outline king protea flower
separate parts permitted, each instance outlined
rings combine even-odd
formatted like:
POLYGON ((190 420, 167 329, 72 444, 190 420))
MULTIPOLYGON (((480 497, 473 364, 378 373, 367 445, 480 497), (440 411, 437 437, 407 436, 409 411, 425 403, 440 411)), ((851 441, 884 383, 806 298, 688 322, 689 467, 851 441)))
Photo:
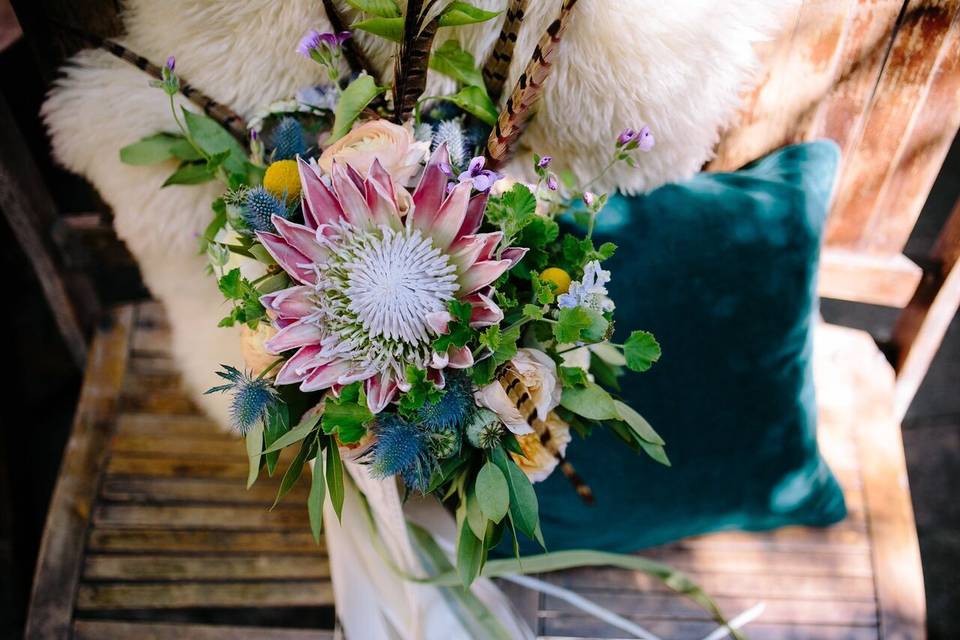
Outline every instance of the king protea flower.
POLYGON ((448 178, 441 169, 450 163, 445 146, 440 146, 431 158, 412 196, 413 208, 404 218, 399 211, 398 196, 411 199, 375 159, 365 178, 349 164, 334 162, 329 177, 322 176, 319 169, 299 159, 304 225, 273 217, 278 234, 258 232, 258 239, 298 285, 260 298, 280 331, 265 344, 273 354, 298 349, 277 374, 276 384, 299 383, 301 391, 318 391, 364 380, 369 409, 378 414, 406 385, 405 372, 408 365, 428 370, 432 379, 442 386, 444 367, 465 368, 474 364, 470 348, 452 346, 442 354, 434 351, 431 343, 449 328, 448 302, 455 299, 472 305, 471 326, 480 327, 499 323, 504 315, 492 300, 491 283, 520 260, 526 249, 510 248, 496 252, 503 233, 478 233, 486 204, 486 194, 471 195, 471 184, 458 184, 447 194, 448 178))

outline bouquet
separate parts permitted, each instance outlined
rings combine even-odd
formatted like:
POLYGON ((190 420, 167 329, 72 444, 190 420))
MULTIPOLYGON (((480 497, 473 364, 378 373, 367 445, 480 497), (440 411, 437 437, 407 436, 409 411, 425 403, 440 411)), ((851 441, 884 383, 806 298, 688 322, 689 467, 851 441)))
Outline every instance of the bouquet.
MULTIPOLYGON (((282 474, 278 502, 314 462, 307 507, 314 537, 320 541, 326 502, 340 519, 353 472, 400 485, 405 495, 433 495, 456 517, 455 574, 466 589, 483 573, 490 551, 503 542, 518 554, 518 535, 543 543, 534 484, 560 469, 583 500, 592 501, 591 491, 565 457, 568 446, 591 446, 582 436, 606 428, 657 464, 669 465, 663 441, 636 410, 616 395, 623 370, 645 372, 661 357, 660 347, 652 334, 635 330, 622 344, 612 341, 616 309, 604 286, 617 275, 602 268, 617 246, 593 241, 593 228, 608 199, 553 166, 551 157, 533 154, 529 165, 512 177, 501 173, 534 107, 573 2, 567 0, 501 112, 495 106, 505 80, 504 52, 482 68, 454 39, 433 46, 445 28, 489 20, 497 15, 461 2, 411 3, 406 17, 393 2, 356 2, 373 17, 352 26, 399 43, 393 85, 382 86, 362 68, 362 55, 348 31, 306 34, 296 51, 319 64, 328 82, 270 106, 246 123, 226 107, 199 95, 206 114, 175 106, 174 95, 199 96, 177 76, 174 57, 155 69, 155 84, 168 95, 177 131, 157 133, 121 150, 122 160, 137 165, 175 158, 181 163, 163 186, 223 182, 201 241, 211 273, 230 308, 220 325, 241 328, 245 369, 222 365, 222 382, 207 393, 231 393, 233 427, 244 437, 250 462, 248 486, 262 475, 282 474), (424 96, 427 67, 457 82, 450 95, 424 96)), ((610 168, 621 162, 633 166, 655 146, 650 129, 638 126, 610 141, 610 168)), ((658 568, 679 590, 705 598, 692 584, 658 568)))

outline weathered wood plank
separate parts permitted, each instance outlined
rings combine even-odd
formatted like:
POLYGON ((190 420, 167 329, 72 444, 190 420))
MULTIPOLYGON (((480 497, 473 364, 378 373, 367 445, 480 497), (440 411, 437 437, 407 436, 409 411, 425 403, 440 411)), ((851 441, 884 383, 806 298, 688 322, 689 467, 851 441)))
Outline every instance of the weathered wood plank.
POLYGON ((255 529, 281 530, 292 527, 305 527, 309 532, 309 523, 305 505, 292 505, 282 504, 272 510, 256 506, 237 505, 229 506, 158 506, 114 504, 97 504, 93 513, 93 520, 96 525, 102 527, 154 528, 162 527, 177 528, 228 529, 236 530, 255 529))
POLYGON ((97 332, 92 345, 76 414, 51 501, 37 563, 26 630, 27 638, 68 638, 72 614, 71 607, 80 573, 84 537, 96 496, 96 489, 103 466, 104 452, 112 432, 118 394, 123 382, 133 313, 131 307, 121 307, 111 314, 110 321, 97 332))
MULTIPOLYGON (((152 478, 106 477, 101 485, 101 497, 107 500, 118 502, 153 503, 185 502, 202 503, 226 503, 255 504, 265 508, 272 505, 277 493, 277 481, 256 483, 248 489, 241 482, 183 478, 152 478)), ((292 505, 305 504, 308 492, 306 483, 297 483, 284 498, 284 503, 292 505)))
MULTIPOLYGON (((780 625, 763 623, 762 619, 757 622, 753 622, 744 630, 751 640, 878 640, 876 626, 857 627, 842 625, 780 625)), ((552 617, 543 617, 541 640, 600 639, 626 639, 623 633, 599 621, 594 617, 559 615, 552 617)), ((716 629, 716 625, 703 621, 675 620, 643 620, 641 626, 659 637, 674 640, 700 640, 716 629)))
POLYGON ((154 357, 171 355, 171 347, 170 332, 167 327, 147 326, 138 326, 133 335, 132 349, 135 354, 148 354, 154 357))
POLYGON ((91 531, 87 549, 93 552, 125 553, 130 552, 156 553, 160 552, 181 553, 218 553, 228 549, 231 553, 284 554, 298 553, 314 555, 324 550, 323 542, 319 547, 314 543, 309 528, 274 531, 239 531, 204 529, 180 530, 161 527, 136 529, 124 529, 112 527, 97 527, 91 531))
POLYGON ((174 439, 184 437, 198 438, 207 437, 226 442, 237 442, 237 436, 233 432, 221 430, 211 419, 198 415, 173 416, 167 415, 129 412, 119 415, 117 422, 117 436, 156 436, 174 439))
POLYGON ((901 254, 877 255, 829 248, 822 251, 817 293, 822 297, 901 308, 910 301, 922 277, 922 269, 901 254))
POLYGON ((173 584, 81 584, 77 596, 77 609, 85 610, 158 609, 191 607, 283 607, 306 606, 333 606, 333 593, 331 583, 325 580, 290 582, 226 582, 222 583, 184 582, 173 584))
POLYGON ((192 459, 164 458, 126 455, 111 456, 106 472, 111 475, 127 475, 152 477, 230 478, 237 479, 245 477, 247 470, 247 462, 241 460, 196 458, 192 459))
POLYGON ((246 457, 243 441, 239 436, 221 439, 201 436, 172 437, 168 434, 162 435, 135 435, 119 433, 111 441, 111 451, 115 454, 142 454, 188 456, 200 456, 213 459, 222 458, 236 460, 246 457))
POLYGON ((223 555, 211 556, 181 555, 88 555, 85 559, 83 577, 85 581, 112 580, 129 582, 187 580, 255 581, 274 579, 311 580, 331 578, 328 559, 318 553, 314 557, 274 555, 223 555))
POLYGON ((297 629, 208 625, 151 623, 96 620, 78 620, 74 625, 74 640, 129 640, 133 638, 140 640, 263 640, 267 638, 274 640, 333 640, 334 636, 332 631, 313 629, 297 629))
POLYGON ((676 569, 684 571, 694 570, 712 573, 732 573, 755 574, 773 573, 779 575, 802 576, 824 575, 829 576, 868 577, 872 575, 871 559, 867 552, 842 554, 766 552, 762 554, 750 551, 718 549, 677 550, 671 549, 645 551, 640 555, 666 563, 676 569))

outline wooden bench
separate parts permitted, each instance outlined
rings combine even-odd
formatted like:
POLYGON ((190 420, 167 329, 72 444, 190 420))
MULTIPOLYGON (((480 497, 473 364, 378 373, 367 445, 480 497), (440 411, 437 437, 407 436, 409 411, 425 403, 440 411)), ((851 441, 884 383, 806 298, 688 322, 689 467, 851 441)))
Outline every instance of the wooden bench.
MULTIPOLYGON (((763 46, 767 78, 750 94, 740 124, 726 134, 709 169, 730 170, 788 142, 828 137, 839 142, 845 157, 829 224, 820 288, 825 296, 904 309, 889 341, 879 346, 867 333, 828 325, 818 327, 816 357, 821 447, 844 488, 851 515, 845 522, 827 529, 788 528, 762 533, 731 532, 699 537, 644 552, 689 572, 732 615, 763 601, 767 610, 747 628, 752 638, 802 639, 924 638, 924 593, 899 424, 960 302, 960 206, 952 212, 932 250, 916 264, 902 252, 960 121, 960 2, 956 0, 804 0, 781 39, 763 46)), ((272 513, 272 487, 266 482, 247 492, 242 485, 246 463, 241 445, 198 414, 179 387, 162 311, 150 302, 114 309, 97 329, 90 345, 82 396, 52 503, 38 561, 27 638, 317 638, 333 627, 332 596, 324 554, 310 540, 301 487, 272 513)), ((590 568, 545 576, 629 617, 663 638, 702 638, 713 628, 699 610, 638 573, 590 568)), ((544 638, 615 637, 617 632, 553 599, 516 591, 516 603, 544 638)), ((46 43, 43 17, 75 18, 64 2, 15 2, 29 36, 46 43)), ((58 316, 76 353, 82 353, 76 313, 58 316)), ((104 36, 117 26, 116 20, 102 11, 88 26, 104 36)), ((41 246, 45 231, 20 224, 29 241, 41 246)), ((57 309, 69 308, 68 294, 47 291, 57 309)), ((27 165, 3 159, 0 168, 16 176, 27 165)), ((46 260, 36 270, 49 274, 57 260, 46 260)))

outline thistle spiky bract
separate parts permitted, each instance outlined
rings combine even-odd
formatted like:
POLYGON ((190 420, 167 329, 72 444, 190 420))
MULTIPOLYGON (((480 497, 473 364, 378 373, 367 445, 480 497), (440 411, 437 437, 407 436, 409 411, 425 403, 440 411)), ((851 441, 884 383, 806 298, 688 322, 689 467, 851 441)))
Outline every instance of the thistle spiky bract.
POLYGON ((418 423, 426 429, 435 432, 443 431, 455 427, 461 427, 471 415, 476 406, 473 397, 473 391, 470 379, 461 372, 454 371, 447 375, 445 388, 439 399, 434 402, 426 402, 417 412, 418 423))
POLYGON ((229 365, 221 365, 224 370, 216 372, 218 376, 228 381, 227 384, 213 387, 207 390, 205 394, 231 392, 233 395, 230 408, 231 425, 239 432, 244 435, 259 421, 265 419, 268 409, 281 401, 270 380, 262 378, 256 378, 229 365))
POLYGON ((305 157, 308 147, 304 130, 299 121, 292 117, 287 116, 281 119, 272 132, 273 156, 275 160, 294 159, 299 155, 305 157))
POLYGON ((433 147, 436 148, 443 144, 446 144, 451 164, 458 169, 462 167, 467 157, 467 144, 462 125, 458 120, 453 119, 443 121, 439 123, 433 136, 433 147))
POLYGON ((435 463, 430 447, 429 435, 417 426, 394 414, 380 414, 373 427, 377 439, 367 457, 371 465, 374 476, 383 478, 398 475, 402 477, 409 488, 423 493, 428 485, 435 463))
POLYGON ((282 199, 278 198, 261 186, 247 190, 241 209, 241 216, 243 221, 252 232, 258 231, 276 233, 275 227, 270 218, 274 215, 284 218, 289 218, 291 211, 282 199))

